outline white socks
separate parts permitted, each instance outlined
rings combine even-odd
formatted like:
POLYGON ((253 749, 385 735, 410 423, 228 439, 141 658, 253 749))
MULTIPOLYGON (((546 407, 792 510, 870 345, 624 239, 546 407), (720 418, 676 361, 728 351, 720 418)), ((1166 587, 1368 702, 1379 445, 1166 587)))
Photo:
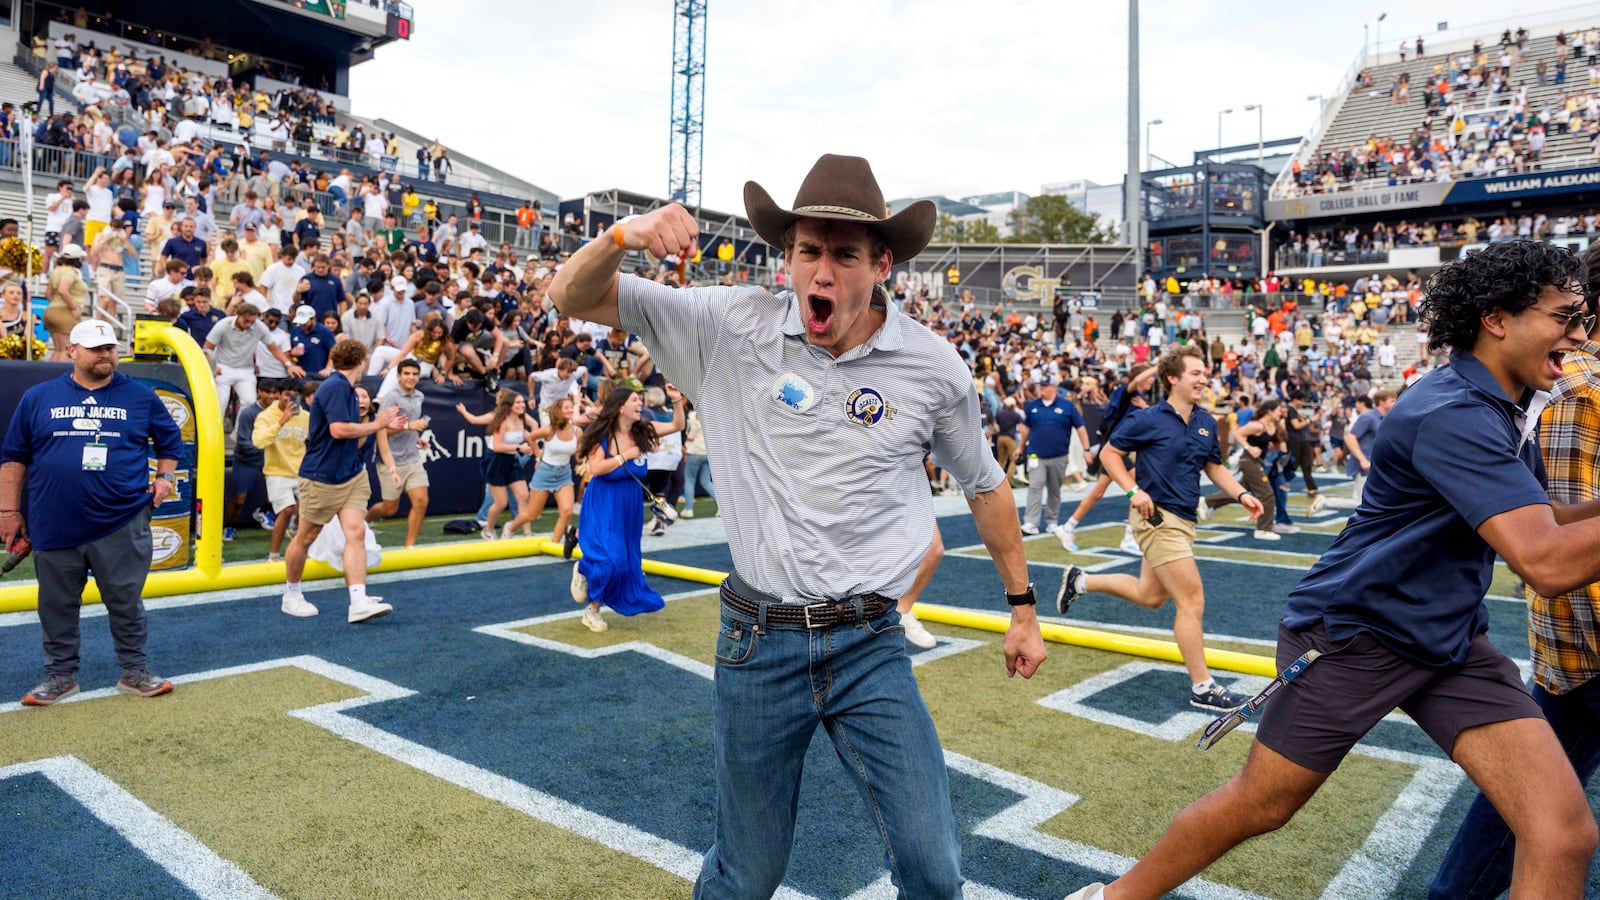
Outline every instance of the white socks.
POLYGON ((300 582, 295 582, 291 581, 286 583, 286 593, 292 595, 298 596, 302 595, 301 585, 300 582))
POLYGON ((351 606, 366 602, 367 598, 365 584, 348 585, 351 606))
POLYGON ((1073 590, 1080 594, 1086 592, 1086 573, 1080 571, 1073 585, 1073 590))
POLYGON ((1208 678, 1204 681, 1192 684, 1192 692, 1196 694, 1202 694, 1218 686, 1213 678, 1208 678))

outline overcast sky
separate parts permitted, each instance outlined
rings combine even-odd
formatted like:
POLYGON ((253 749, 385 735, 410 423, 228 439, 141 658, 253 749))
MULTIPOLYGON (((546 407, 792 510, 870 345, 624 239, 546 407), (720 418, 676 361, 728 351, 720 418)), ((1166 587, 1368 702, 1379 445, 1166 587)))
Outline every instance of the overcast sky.
MULTIPOLYGON (((1042 184, 1084 178, 1104 184, 1120 183, 1126 160, 1127 3, 1123 2, 1000 0, 812 0, 807 3, 709 0, 702 202, 707 208, 743 213, 742 184, 756 179, 786 206, 817 155, 828 152, 867 156, 888 198, 940 194, 954 196, 1010 190, 1038 193, 1042 184)), ((660 196, 667 192, 671 112, 673 0, 623 0, 594 4, 561 0, 417 0, 414 38, 381 47, 375 60, 351 70, 352 103, 356 114, 387 118, 566 197, 614 187, 660 196)), ((1331 5, 1254 0, 1143 0, 1141 120, 1164 120, 1150 130, 1152 152, 1181 166, 1216 141, 1220 109, 1223 144, 1254 143, 1258 116, 1242 107, 1260 103, 1266 140, 1303 136, 1318 114, 1317 94, 1331 94, 1362 48, 1364 24, 1391 54, 1400 39, 1433 38, 1439 22, 1497 32, 1509 5, 1527 22, 1552 22, 1587 16, 1600 25, 1600 8, 1559 3, 1452 0, 1448 4, 1358 0, 1331 5)))

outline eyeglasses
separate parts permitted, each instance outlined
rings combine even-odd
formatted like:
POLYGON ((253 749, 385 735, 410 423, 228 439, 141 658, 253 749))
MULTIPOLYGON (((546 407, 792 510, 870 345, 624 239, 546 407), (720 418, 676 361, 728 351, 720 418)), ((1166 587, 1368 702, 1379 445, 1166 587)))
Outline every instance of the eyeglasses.
POLYGON ((1593 328, 1597 320, 1596 314, 1587 314, 1583 309, 1560 311, 1534 306, 1532 308, 1544 313, 1562 322, 1564 332, 1569 333, 1573 331, 1575 327, 1580 325, 1583 333, 1588 334, 1593 328))

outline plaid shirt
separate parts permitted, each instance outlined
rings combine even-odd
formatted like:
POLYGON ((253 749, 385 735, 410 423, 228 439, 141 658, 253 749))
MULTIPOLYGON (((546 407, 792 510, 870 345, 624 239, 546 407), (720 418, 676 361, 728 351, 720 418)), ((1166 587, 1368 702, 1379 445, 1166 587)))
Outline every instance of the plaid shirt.
MULTIPOLYGON (((1540 430, 1550 498, 1561 503, 1582 503, 1600 497, 1600 343, 1590 340, 1567 355, 1563 376, 1557 383, 1549 406, 1544 410, 1540 430)), ((1595 614, 1600 605, 1600 584, 1593 585, 1555 598, 1543 598, 1529 589, 1529 631, 1535 682, 1555 694, 1568 693, 1600 674, 1600 627, 1595 614)))

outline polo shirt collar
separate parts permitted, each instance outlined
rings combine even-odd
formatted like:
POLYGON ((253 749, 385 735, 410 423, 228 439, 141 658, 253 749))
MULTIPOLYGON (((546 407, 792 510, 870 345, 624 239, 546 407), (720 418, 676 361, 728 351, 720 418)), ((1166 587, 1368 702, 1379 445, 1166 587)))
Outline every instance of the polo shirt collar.
MULTIPOLYGON (((873 306, 882 306, 886 315, 885 321, 875 334, 859 347, 846 354, 852 356, 862 355, 871 350, 895 351, 903 348, 904 341, 898 320, 903 316, 882 285, 874 285, 873 306)), ((801 317, 797 294, 792 291, 785 291, 789 306, 781 329, 786 336, 805 339, 805 329, 801 317)))
POLYGON ((1549 403, 1552 397, 1550 392, 1529 388, 1516 402, 1506 397, 1500 385, 1475 356, 1465 351, 1459 351, 1452 355, 1449 364, 1451 369, 1479 391, 1496 401, 1508 410, 1517 428, 1519 435, 1519 447, 1527 442, 1537 428, 1543 410, 1549 403))

